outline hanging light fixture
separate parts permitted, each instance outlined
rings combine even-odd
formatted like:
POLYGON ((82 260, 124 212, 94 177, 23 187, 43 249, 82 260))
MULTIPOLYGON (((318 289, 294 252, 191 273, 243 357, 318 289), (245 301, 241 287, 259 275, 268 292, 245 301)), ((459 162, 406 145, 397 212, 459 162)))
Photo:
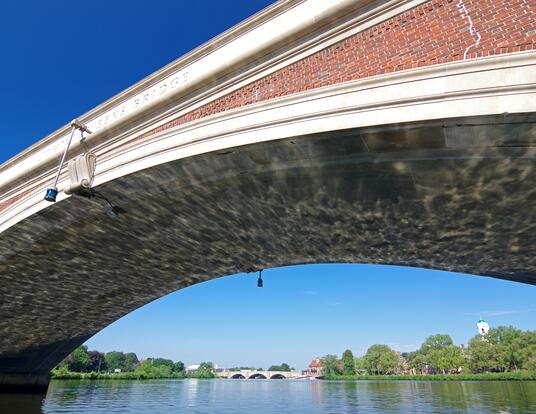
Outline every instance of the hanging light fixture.
POLYGON ((259 271, 259 276, 257 282, 257 287, 262 288, 263 286, 262 274, 262 270, 259 271))
MULTIPOLYGON (((85 124, 76 119, 71 122, 71 133, 69 138, 66 143, 56 174, 52 187, 49 187, 46 191, 44 199, 50 202, 56 202, 56 198, 58 193, 58 189, 57 187, 61 172, 73 137, 76 130, 79 130, 81 135, 81 143, 84 139, 83 134, 84 132, 91 134, 92 132, 85 124)), ((73 169, 76 165, 78 168, 77 174, 84 173, 90 177, 83 177, 89 188, 93 178, 92 176, 95 168, 96 158, 92 153, 90 159, 87 159, 87 156, 77 157, 78 161, 74 164, 69 162, 69 170, 73 169)), ((81 189, 84 185, 80 185, 81 189)), ((71 170, 70 172, 72 180, 71 170)))

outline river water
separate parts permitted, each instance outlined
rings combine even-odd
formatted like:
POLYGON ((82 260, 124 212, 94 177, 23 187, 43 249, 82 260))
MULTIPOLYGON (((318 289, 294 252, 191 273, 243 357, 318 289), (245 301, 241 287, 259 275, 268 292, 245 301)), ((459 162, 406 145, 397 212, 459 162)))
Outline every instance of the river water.
POLYGON ((373 381, 343 382, 283 380, 159 380, 155 381, 53 381, 45 400, 23 396, 0 396, 0 413, 5 414, 63 413, 94 414, 127 413, 146 414, 189 413, 204 414, 301 413, 323 414, 332 413, 499 413, 536 413, 536 382, 445 382, 373 381))

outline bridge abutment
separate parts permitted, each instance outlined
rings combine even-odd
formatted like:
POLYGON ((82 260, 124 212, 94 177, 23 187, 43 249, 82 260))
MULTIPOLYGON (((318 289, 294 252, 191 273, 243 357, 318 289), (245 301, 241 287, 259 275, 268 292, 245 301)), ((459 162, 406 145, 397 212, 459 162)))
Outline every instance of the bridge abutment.
POLYGON ((39 394, 46 395, 51 377, 49 373, 0 373, 0 394, 9 393, 18 393, 39 394))

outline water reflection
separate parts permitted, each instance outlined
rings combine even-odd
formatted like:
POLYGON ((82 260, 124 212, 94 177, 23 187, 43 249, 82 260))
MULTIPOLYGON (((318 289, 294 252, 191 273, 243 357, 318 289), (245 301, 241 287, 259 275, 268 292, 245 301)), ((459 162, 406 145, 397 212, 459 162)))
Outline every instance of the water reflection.
POLYGON ((53 381, 45 400, 40 396, 16 395, 0 395, 0 413, 19 414, 103 414, 113 412, 145 414, 154 413, 187 413, 206 414, 221 413, 226 414, 260 412, 270 414, 283 412, 293 414, 308 412, 313 414, 348 413, 446 413, 475 414, 494 413, 527 414, 536 412, 536 382, 458 382, 364 381, 356 382, 241 380, 199 380, 163 381, 53 381))
POLYGON ((44 395, 32 395, 10 394, 0 394, 0 413, 13 414, 41 414, 42 412, 41 408, 45 397, 44 395))

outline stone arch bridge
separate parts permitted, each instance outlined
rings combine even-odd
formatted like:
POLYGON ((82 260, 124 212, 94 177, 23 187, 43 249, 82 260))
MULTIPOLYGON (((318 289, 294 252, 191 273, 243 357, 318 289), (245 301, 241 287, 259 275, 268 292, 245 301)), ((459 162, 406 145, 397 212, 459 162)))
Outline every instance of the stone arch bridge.
POLYGON ((68 154, 68 160, 89 149, 98 156, 93 189, 122 210, 116 220, 106 216, 104 200, 65 193, 71 182, 65 168, 60 175, 58 202, 52 204, 43 200, 44 190, 51 185, 70 128, 65 126, 0 166, 0 389, 46 389, 49 371, 77 346, 120 317, 170 292, 216 277, 286 265, 339 262, 415 266, 494 277, 536 285, 536 64, 535 1, 521 0, 281 0, 80 117, 93 132, 82 146, 77 135, 68 154))
POLYGON ((234 379, 293 379, 304 378, 304 375, 299 371, 271 371, 259 370, 261 371, 253 370, 244 370, 236 371, 224 370, 216 374, 221 378, 234 379))

